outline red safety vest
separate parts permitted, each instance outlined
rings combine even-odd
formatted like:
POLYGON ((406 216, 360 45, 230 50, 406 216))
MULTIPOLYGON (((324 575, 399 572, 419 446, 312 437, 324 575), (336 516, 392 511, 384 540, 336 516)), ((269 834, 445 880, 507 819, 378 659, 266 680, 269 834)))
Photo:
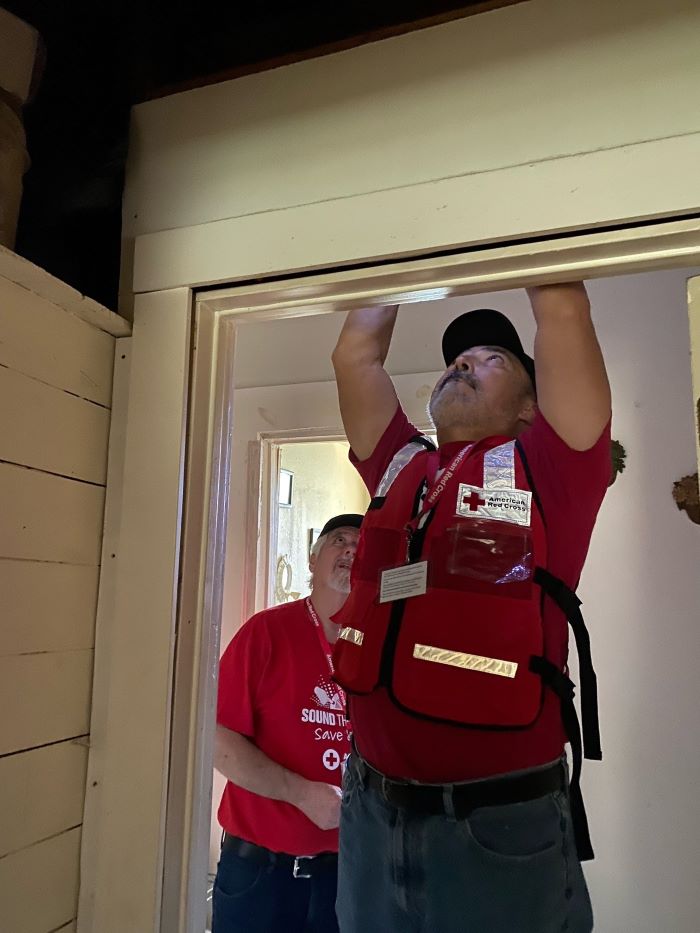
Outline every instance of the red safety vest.
POLYGON ((514 441, 493 437, 470 447, 452 474, 449 465, 440 480, 446 483, 433 510, 423 505, 422 520, 408 532, 417 499, 435 477, 438 456, 414 441, 397 454, 385 475, 363 523, 353 570, 353 586, 346 604, 336 618, 341 628, 334 659, 337 679, 350 693, 369 693, 384 680, 395 702, 407 712, 460 724, 512 728, 532 726, 542 708, 543 678, 530 669, 530 658, 543 655, 544 645, 540 590, 532 580, 535 566, 546 566, 546 537, 543 522, 514 441), (427 589, 425 594, 381 603, 380 584, 384 570, 427 561, 427 589), (408 561, 409 537, 414 556, 408 561))
MULTIPOLYGON (((397 453, 387 469, 364 518, 353 568, 351 594, 335 619, 341 626, 334 652, 335 678, 349 694, 367 694, 384 685, 394 703, 409 714, 471 728, 520 729, 531 727, 541 712, 544 689, 553 688, 561 698, 563 719, 574 755, 572 790, 577 798, 582 747, 568 672, 547 658, 542 615, 543 592, 563 608, 562 627, 568 618, 576 636, 583 687, 585 757, 600 758, 595 680, 587 634, 575 594, 547 571, 547 542, 544 521, 522 451, 516 440, 494 436, 462 449, 440 475, 438 456, 427 439, 418 436, 397 453)), ((592 857, 581 801, 580 857, 592 857)), ((562 643, 555 633, 549 633, 552 643, 562 643)))

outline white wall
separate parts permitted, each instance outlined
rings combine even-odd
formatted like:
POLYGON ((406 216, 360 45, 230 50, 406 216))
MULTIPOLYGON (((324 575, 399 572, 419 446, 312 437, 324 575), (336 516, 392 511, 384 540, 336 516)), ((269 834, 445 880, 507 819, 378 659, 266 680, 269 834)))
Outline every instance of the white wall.
POLYGON ((697 866, 700 855, 700 810, 696 804, 700 777, 700 749, 696 740, 700 687, 696 672, 700 640, 697 609, 700 604, 700 528, 677 509, 671 498, 672 482, 696 470, 685 282, 681 273, 667 272, 599 282, 592 290, 598 306, 598 324, 612 379, 614 403, 614 434, 628 450, 627 468, 608 494, 595 533, 581 588, 599 674, 604 763, 589 763, 584 782, 598 857, 587 870, 597 908, 599 929, 607 933, 695 932, 700 914, 697 866))
MULTIPOLYGON (((597 859, 586 867, 596 911, 597 928, 606 933, 697 933, 700 898, 696 877, 700 848, 700 811, 697 806, 697 788, 700 782, 700 748, 695 740, 700 691, 696 670, 700 644, 697 607, 700 603, 700 529, 677 509, 671 497, 672 482, 696 469, 685 282, 689 271, 668 271, 598 281, 590 285, 596 321, 611 376, 615 410, 613 434, 627 448, 627 468, 609 492, 596 529, 580 592, 591 633, 599 678, 604 763, 587 763, 584 782, 597 859)), ((330 316, 248 325, 240 330, 245 343, 238 375, 258 373, 258 383, 283 379, 290 385, 240 389, 237 404, 268 418, 274 428, 295 427, 298 423, 331 424, 338 416, 328 357, 342 320, 330 316)), ((393 372, 425 374, 414 379, 404 375, 395 379, 403 402, 415 418, 424 404, 436 369, 440 369, 439 338, 447 321, 464 309, 484 305, 508 311, 530 346, 535 329, 523 291, 403 307, 389 361, 393 372)))
POLYGON ((138 217, 126 216, 129 232, 139 234, 362 193, 373 189, 409 185, 458 174, 475 173, 698 130, 697 43, 700 9, 693 0, 622 0, 612 4, 595 0, 584 7, 574 0, 535 0, 522 4, 306 62, 150 102, 135 108, 129 194, 138 217))
POLYGON ((326 57, 143 104, 135 108, 124 215, 126 241, 139 236, 135 291, 212 281, 509 237, 535 232, 700 208, 695 175, 700 135, 700 59, 697 54, 700 8, 695 0, 589 0, 535 0, 326 57))

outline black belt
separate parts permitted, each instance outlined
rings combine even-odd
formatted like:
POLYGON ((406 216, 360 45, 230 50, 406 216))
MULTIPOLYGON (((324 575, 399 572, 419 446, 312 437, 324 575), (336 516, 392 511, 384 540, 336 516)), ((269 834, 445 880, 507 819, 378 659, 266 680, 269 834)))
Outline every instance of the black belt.
POLYGON ((331 852, 325 852, 309 856, 297 856, 274 852, 264 847, 225 833, 221 852, 231 853, 243 858, 252 860, 258 864, 279 866, 289 868, 294 878, 309 878, 336 865, 338 857, 337 853, 331 852))
POLYGON ((559 790, 564 791, 567 784, 565 767, 562 761, 544 769, 523 774, 453 785, 436 785, 414 784, 389 779, 369 766, 366 762, 356 759, 354 765, 359 766, 365 785, 375 791, 389 804, 395 807, 427 815, 448 815, 451 809, 456 819, 465 819, 475 810, 482 807, 505 805, 533 800, 559 790))

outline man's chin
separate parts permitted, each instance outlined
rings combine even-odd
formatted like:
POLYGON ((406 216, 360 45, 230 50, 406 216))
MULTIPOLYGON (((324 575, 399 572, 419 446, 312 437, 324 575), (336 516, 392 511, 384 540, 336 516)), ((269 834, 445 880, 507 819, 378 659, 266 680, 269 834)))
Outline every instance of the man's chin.
POLYGON ((343 573, 341 574, 333 574, 330 579, 329 582, 330 587, 336 591, 348 595, 351 589, 350 582, 350 573, 343 573))
POLYGON ((473 425, 478 416, 478 411, 463 404, 454 404, 439 407, 430 412, 431 419, 436 429, 449 429, 453 428, 473 425))

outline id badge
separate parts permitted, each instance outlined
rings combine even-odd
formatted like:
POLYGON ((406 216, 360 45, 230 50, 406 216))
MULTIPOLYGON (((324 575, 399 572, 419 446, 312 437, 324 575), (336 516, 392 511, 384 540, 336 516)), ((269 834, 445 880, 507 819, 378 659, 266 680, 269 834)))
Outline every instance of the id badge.
POLYGON ((420 562, 407 564, 385 570, 381 573, 379 599, 380 604, 426 594, 427 586, 427 577, 428 561, 420 562))

